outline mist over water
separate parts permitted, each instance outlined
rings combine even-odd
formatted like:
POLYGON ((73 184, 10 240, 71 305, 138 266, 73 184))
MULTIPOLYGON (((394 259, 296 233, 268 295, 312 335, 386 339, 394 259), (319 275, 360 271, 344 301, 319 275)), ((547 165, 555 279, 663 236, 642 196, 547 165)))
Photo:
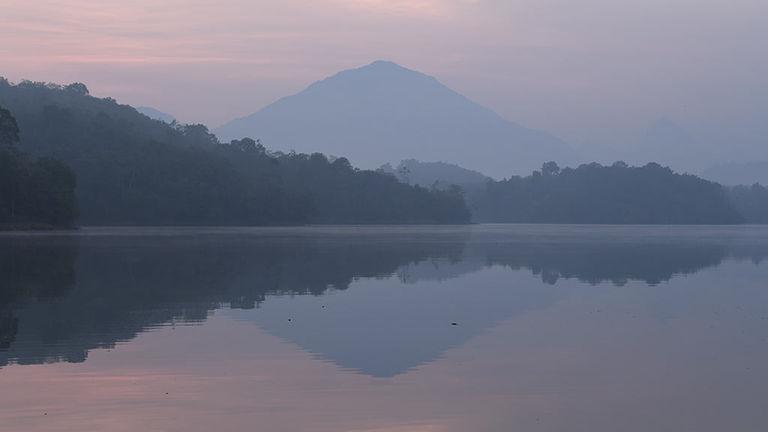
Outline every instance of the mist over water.
POLYGON ((765 288, 768 230, 760 227, 696 227, 486 225, 457 227, 378 227, 85 229, 75 233, 0 235, 0 281, 0 385, 15 391, 0 394, 0 430, 70 430, 74 427, 117 430, 242 430, 257 424, 262 430, 489 431, 516 430, 631 430, 758 431, 767 420, 763 405, 768 381, 768 292, 765 288))

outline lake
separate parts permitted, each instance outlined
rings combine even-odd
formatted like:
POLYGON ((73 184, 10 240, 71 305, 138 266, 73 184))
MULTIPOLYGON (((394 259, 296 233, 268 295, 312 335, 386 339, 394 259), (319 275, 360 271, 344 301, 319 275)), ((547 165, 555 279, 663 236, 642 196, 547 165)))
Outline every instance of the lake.
POLYGON ((70 233, 0 233, 0 431, 326 431, 330 432, 601 431, 764 431, 768 429, 768 228, 516 225, 462 226, 244 228, 89 228, 70 233))

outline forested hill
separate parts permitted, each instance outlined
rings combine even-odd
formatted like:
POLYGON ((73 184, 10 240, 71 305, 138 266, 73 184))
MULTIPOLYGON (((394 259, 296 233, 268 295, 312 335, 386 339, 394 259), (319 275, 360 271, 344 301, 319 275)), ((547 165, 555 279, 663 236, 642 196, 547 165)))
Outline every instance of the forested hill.
POLYGON ((146 117, 131 107, 91 96, 83 83, 64 86, 44 83, 24 82, 14 85, 0 78, 0 105, 9 109, 17 121, 20 132, 19 148, 36 156, 51 156, 67 163, 76 172, 81 224, 108 225, 250 225, 328 223, 465 223, 470 216, 461 195, 454 190, 440 191, 406 185, 385 174, 354 169, 345 158, 331 160, 320 154, 271 153, 250 138, 222 144, 202 125, 171 125, 146 117))
POLYGON ((735 224, 745 222, 745 218, 737 209, 727 191, 721 185, 690 175, 675 174, 672 170, 653 163, 640 167, 631 167, 621 162, 606 167, 595 163, 573 168, 560 169, 555 163, 551 162, 544 165, 542 169, 526 177, 514 177, 498 182, 488 182, 485 188, 471 196, 471 204, 476 221, 487 222, 557 223, 592 224, 735 224))
POLYGON ((487 181, 491 181, 491 178, 479 172, 467 169, 457 165, 443 162, 425 162, 412 159, 407 159, 400 162, 396 168, 387 163, 379 168, 380 171, 396 176, 401 181, 408 184, 430 187, 434 186, 440 188, 444 188, 450 185, 458 185, 465 189, 474 189, 478 186, 484 185, 487 181))

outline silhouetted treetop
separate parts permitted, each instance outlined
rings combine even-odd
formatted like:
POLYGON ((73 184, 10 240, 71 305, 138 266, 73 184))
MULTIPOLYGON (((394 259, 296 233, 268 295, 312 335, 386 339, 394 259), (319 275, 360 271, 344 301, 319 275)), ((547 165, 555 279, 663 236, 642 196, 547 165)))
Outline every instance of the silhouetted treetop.
POLYGON ((0 145, 7 146, 13 145, 17 143, 19 139, 19 129, 16 120, 7 109, 0 107, 0 145))

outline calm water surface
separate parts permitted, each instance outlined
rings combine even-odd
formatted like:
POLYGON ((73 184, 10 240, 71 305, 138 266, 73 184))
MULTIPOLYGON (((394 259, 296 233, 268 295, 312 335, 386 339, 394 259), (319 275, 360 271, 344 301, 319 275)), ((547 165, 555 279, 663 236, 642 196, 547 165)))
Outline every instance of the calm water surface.
POLYGON ((0 234, 0 431, 369 431, 374 432, 513 431, 766 431, 768 422, 768 229, 760 227, 599 227, 500 225, 461 227, 338 227, 251 229, 85 229, 77 233, 0 234))

